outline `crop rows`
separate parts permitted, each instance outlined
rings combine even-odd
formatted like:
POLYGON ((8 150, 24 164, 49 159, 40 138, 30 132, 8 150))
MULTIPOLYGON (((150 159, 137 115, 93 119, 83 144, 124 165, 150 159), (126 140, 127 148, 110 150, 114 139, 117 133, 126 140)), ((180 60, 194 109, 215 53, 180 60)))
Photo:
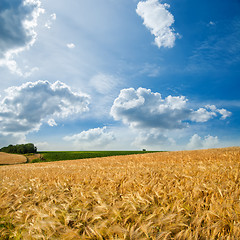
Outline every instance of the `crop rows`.
POLYGON ((179 152, 169 152, 102 158, 8 166, 0 166, 0 234, 3 239, 140 239, 240 239, 240 148, 235 148, 179 152))

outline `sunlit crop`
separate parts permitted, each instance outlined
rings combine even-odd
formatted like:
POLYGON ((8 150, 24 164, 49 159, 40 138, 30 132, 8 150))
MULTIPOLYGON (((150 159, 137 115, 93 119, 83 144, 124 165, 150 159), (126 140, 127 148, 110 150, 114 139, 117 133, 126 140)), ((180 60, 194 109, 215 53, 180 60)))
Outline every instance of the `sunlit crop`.
POLYGON ((27 159, 25 156, 16 154, 10 154, 2 152, 0 152, 0 164, 9 164, 24 163, 28 160, 27 159))
POLYGON ((7 166, 0 166, 0 235, 5 239, 137 239, 240 239, 240 148, 219 149, 178 152, 167 152, 136 155, 54 162, 7 166))

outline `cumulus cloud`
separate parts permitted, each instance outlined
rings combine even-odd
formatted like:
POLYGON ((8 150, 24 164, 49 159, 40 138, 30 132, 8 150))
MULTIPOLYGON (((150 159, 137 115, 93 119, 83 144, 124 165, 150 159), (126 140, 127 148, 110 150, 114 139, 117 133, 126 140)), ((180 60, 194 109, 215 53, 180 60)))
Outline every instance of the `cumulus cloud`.
POLYGON ((217 109, 215 105, 208 105, 204 107, 206 108, 200 108, 196 111, 192 113, 191 118, 192 121, 199 122, 205 122, 217 116, 217 114, 220 114, 221 116, 220 120, 221 119, 223 120, 230 116, 231 116, 231 112, 230 112, 225 109, 217 109))
POLYGON ((221 115, 221 119, 225 119, 227 117, 231 115, 231 113, 224 109, 218 109, 213 105, 209 106, 209 105, 204 108, 200 108, 196 111, 190 108, 187 103, 188 99, 183 96, 169 96, 163 99, 160 93, 153 93, 150 89, 140 88, 136 90, 132 88, 123 89, 115 100, 111 109, 110 113, 115 120, 119 120, 133 128, 147 128, 176 129, 180 129, 188 126, 189 121, 196 122, 205 122, 214 117, 221 115))
MULTIPOLYGON (((59 81, 52 84, 47 81, 40 81, 23 83, 21 86, 14 86, 5 90, 6 96, 2 99, 0 107, 0 132, 8 134, 19 133, 25 134, 32 131, 39 129, 43 120, 53 117, 66 117, 72 114, 82 113, 83 112, 88 111, 89 100, 89 96, 84 94, 72 91, 69 86, 59 81)), ((52 125, 56 121, 50 121, 52 125)))
POLYGON ((223 120, 224 120, 228 117, 230 117, 232 113, 228 111, 225 109, 218 109, 215 111, 222 115, 221 118, 223 120))
POLYGON ((188 149, 205 149, 217 147, 219 143, 219 140, 217 136, 214 137, 210 135, 206 136, 203 138, 201 138, 198 134, 194 134, 191 138, 187 146, 188 149))
POLYGON ((120 80, 112 75, 101 73, 100 73, 94 76, 90 79, 90 84, 98 93, 102 94, 106 94, 112 91, 117 85, 119 81, 120 80))
POLYGON ((191 120, 197 122, 205 122, 212 118, 217 116, 216 112, 210 111, 209 111, 205 108, 201 108, 199 109, 193 113, 192 112, 191 120))
POLYGON ((75 44, 73 43, 68 43, 67 46, 70 50, 71 49, 75 48, 75 44))
POLYGON ((7 66, 11 71, 16 73, 19 75, 24 76, 21 70, 17 65, 16 61, 14 61, 13 57, 20 52, 23 51, 33 45, 36 40, 37 35, 34 29, 37 25, 37 20, 40 14, 44 12, 44 9, 41 8, 41 2, 38 0, 21 0, 17 1, 1 0, 0 5, 0 23, 1 21, 0 30, 1 35, 0 42, 0 66, 7 66))
POLYGON ((90 149, 95 150, 98 148, 100 149, 104 148, 113 141, 115 140, 115 137, 113 133, 108 131, 106 126, 102 128, 96 128, 90 129, 86 131, 83 131, 78 134, 77 134, 70 136, 66 136, 63 138, 65 141, 69 141, 73 142, 75 146, 79 149, 90 149))
POLYGON ((155 43, 159 48, 161 47, 165 47, 172 48, 174 45, 176 38, 178 35, 175 31, 173 27, 171 27, 174 22, 174 16, 166 9, 170 8, 170 4, 162 4, 157 1, 159 0, 149 0, 145 1, 141 1, 138 3, 136 11, 139 16, 143 18, 144 22, 143 24, 148 28, 155 37, 155 43))

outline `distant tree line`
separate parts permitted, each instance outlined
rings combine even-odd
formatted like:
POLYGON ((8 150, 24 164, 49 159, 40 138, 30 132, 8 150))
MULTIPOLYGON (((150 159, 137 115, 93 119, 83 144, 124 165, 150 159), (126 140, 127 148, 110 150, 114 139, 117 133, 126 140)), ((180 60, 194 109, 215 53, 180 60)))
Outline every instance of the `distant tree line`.
POLYGON ((23 144, 11 145, 7 146, 9 147, 4 147, 0 149, 1 152, 12 153, 26 154, 27 153, 36 153, 37 151, 37 147, 33 146, 35 145, 31 143, 26 143, 28 144, 23 144))

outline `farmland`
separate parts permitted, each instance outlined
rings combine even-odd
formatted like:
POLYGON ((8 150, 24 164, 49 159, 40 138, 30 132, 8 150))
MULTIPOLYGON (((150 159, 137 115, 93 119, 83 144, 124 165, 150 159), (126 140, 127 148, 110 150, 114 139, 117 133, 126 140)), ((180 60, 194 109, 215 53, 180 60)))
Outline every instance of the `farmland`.
POLYGON ((0 152, 0 165, 3 164, 11 164, 24 163, 28 160, 27 159, 25 156, 16 154, 10 154, 2 152, 0 152))
POLYGON ((89 159, 5 166, 0 166, 0 236, 5 239, 139 239, 240 239, 240 148, 232 148, 190 151, 166 152, 117 156, 89 159))
POLYGON ((52 161, 71 160, 80 159, 90 158, 105 157, 112 156, 125 155, 138 154, 149 153, 153 153, 150 151, 51 151, 47 152, 39 152, 40 156, 41 154, 42 159, 38 159, 31 161, 34 162, 38 162, 43 161, 47 162, 52 161))

